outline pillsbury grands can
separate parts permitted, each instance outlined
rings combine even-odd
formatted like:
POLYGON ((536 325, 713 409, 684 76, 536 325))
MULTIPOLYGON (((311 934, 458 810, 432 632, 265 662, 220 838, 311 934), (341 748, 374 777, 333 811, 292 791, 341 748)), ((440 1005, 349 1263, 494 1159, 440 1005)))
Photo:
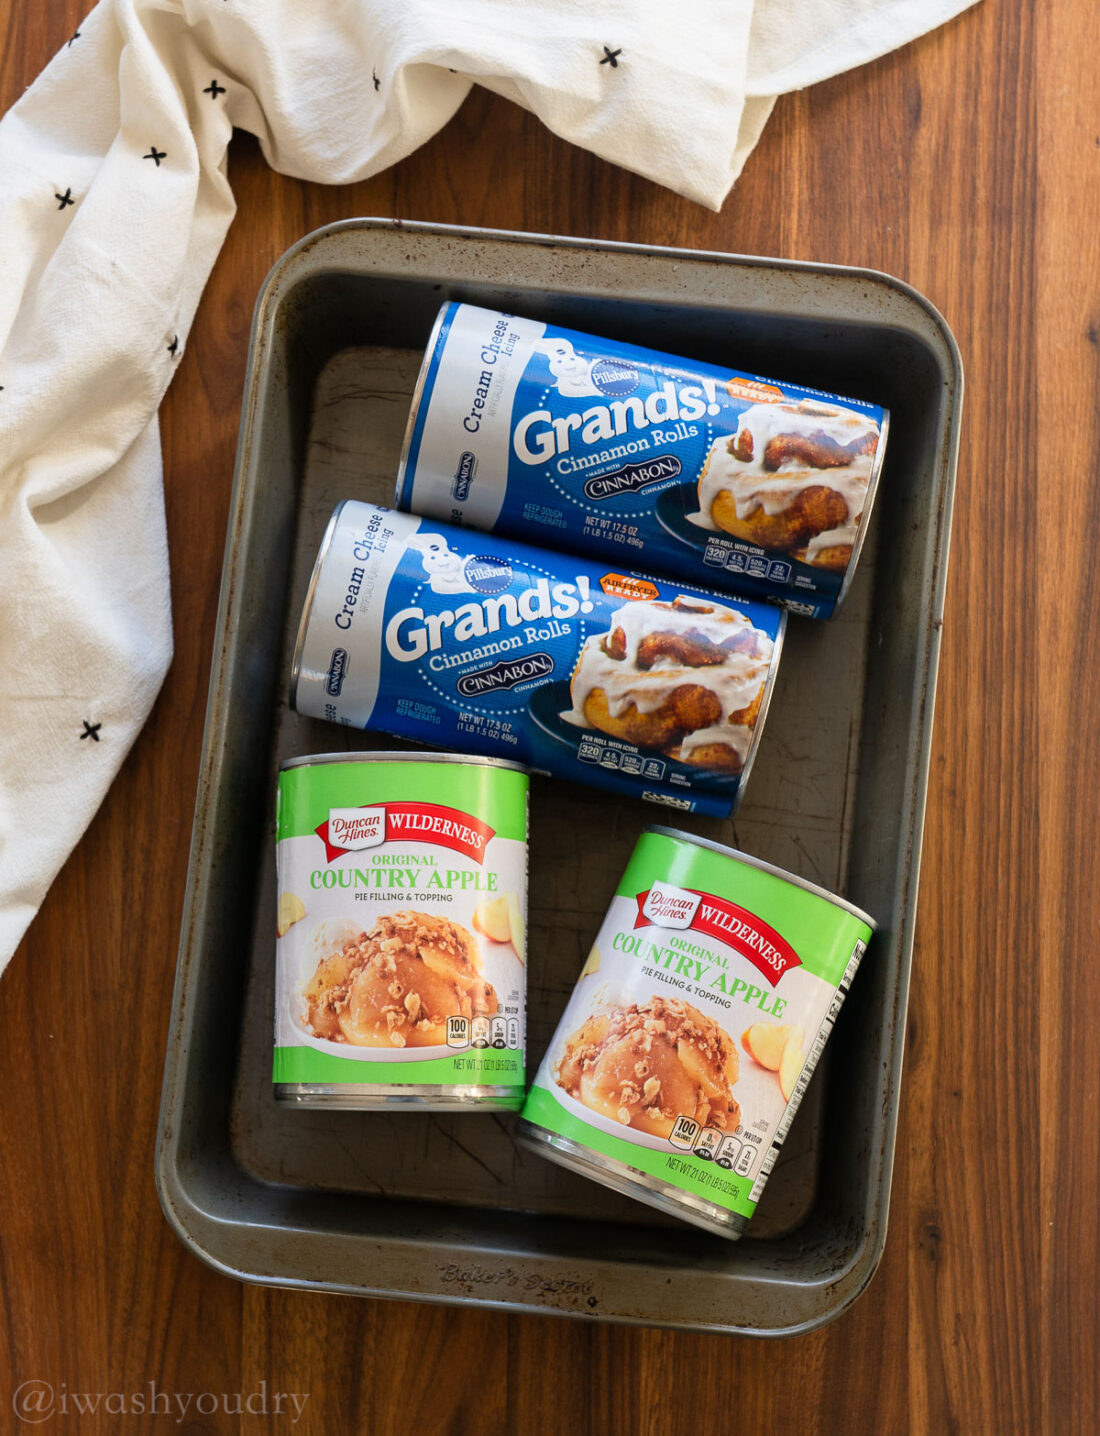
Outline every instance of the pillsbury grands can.
POLYGON ((732 1239, 741 1235, 750 1219, 876 924, 841 898, 744 853, 665 827, 644 830, 524 1105, 517 1136, 540 1154, 696 1225, 732 1239))
POLYGON ((396 506, 410 512, 674 576, 689 583, 764 599, 814 617, 830 617, 847 590, 867 526, 885 450, 889 414, 879 406, 452 301, 440 310, 418 381, 398 476, 396 506))
POLYGON ((350 500, 337 508, 326 532, 309 587, 293 662, 291 700, 297 711, 351 726, 384 731, 424 743, 513 760, 555 775, 689 811, 724 816, 736 805, 757 748, 779 659, 786 615, 774 606, 725 599, 683 584, 648 577, 350 500))

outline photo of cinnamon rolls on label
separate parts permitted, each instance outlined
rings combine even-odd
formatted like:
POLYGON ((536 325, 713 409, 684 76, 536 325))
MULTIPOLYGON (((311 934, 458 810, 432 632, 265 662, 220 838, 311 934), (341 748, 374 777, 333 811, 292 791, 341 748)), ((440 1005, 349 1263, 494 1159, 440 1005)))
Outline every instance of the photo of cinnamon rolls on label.
POLYGON ((836 573, 844 573, 853 557, 880 440, 879 424, 872 416, 816 399, 753 404, 740 415, 735 435, 714 440, 698 483, 699 513, 690 517, 702 527, 721 531, 754 545, 836 573))
POLYGON ((562 715, 565 720, 662 753, 683 763, 737 773, 744 769, 774 655, 774 641, 739 610, 718 603, 680 596, 670 601, 631 600, 613 613, 609 631, 586 639, 571 679, 572 710, 562 715))

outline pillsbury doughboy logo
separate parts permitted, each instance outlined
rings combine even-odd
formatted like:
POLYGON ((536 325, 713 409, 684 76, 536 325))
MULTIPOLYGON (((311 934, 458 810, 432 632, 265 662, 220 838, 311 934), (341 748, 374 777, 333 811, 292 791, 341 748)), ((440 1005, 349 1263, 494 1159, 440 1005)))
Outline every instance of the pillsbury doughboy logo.
POLYGON ((428 576, 431 592, 439 594, 477 593, 492 595, 504 592, 513 581, 513 569, 508 563, 488 556, 462 556, 451 549, 447 539, 439 534, 414 534, 408 541, 409 547, 420 554, 423 567, 428 576))
POLYGON ((408 539, 408 547, 421 555, 421 561, 429 579, 429 588, 434 594, 449 594, 475 592, 464 571, 465 558, 451 550, 447 539, 437 534, 416 533, 408 539))
POLYGON ((640 381, 639 369, 629 360, 598 355, 592 359, 578 352, 570 340, 560 336, 539 341, 535 347, 537 352, 545 355, 550 369, 551 384, 563 398, 582 398, 602 395, 622 397, 634 392, 640 381))
POLYGON ((563 398, 580 398, 598 395, 602 391, 594 384, 591 373, 592 362, 576 352, 571 341, 562 337, 541 339, 535 346, 537 352, 546 356, 551 376, 550 383, 563 398))

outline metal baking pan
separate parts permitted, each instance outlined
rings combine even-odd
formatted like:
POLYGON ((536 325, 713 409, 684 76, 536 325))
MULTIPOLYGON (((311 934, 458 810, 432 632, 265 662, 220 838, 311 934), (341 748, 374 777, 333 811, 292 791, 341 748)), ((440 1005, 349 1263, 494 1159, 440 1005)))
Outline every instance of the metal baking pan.
MULTIPOLYGON (((155 1176, 164 1212, 186 1245, 216 1268, 246 1281, 724 1332, 779 1334, 806 1331, 838 1315, 870 1281, 885 1243, 962 384, 959 355, 946 323, 919 294, 883 274, 811 264, 364 219, 310 234, 275 264, 255 309, 158 1134, 155 1176), (878 402, 891 408, 893 429, 876 510, 849 598, 832 622, 792 621, 769 720, 745 800, 734 821, 684 820, 698 834, 735 845, 843 895, 875 916, 880 926, 747 1235, 735 1244, 697 1232, 516 1148, 506 1116, 306 1112, 278 1107, 271 1088, 275 774, 283 757, 338 748, 393 747, 393 741, 299 717, 286 704, 295 626, 319 539, 335 502, 347 496, 388 503, 420 355, 442 298, 458 298, 878 402)), ((661 817, 651 806, 536 777, 532 792, 529 983, 530 1071, 541 1056, 641 826, 661 817)))

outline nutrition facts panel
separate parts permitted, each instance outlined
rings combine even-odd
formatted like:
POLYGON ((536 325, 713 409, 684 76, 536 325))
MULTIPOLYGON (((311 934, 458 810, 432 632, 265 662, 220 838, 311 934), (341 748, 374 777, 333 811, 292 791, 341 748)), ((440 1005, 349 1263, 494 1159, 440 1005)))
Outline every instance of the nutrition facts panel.
POLYGON ((857 940, 840 982, 808 1054, 789 1101, 774 1135, 772 1144, 764 1159, 750 1194, 750 1201, 758 1201, 768 1176, 774 1164, 836 1019, 849 990, 852 979, 866 950, 865 942, 857 940))

